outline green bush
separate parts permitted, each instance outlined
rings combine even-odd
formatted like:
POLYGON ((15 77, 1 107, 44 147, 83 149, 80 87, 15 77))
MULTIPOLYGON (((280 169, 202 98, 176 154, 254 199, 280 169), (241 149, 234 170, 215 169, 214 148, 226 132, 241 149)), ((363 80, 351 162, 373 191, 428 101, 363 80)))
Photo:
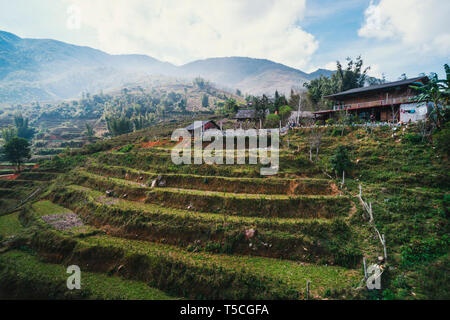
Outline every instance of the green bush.
POLYGON ((295 158, 295 163, 297 167, 301 169, 302 168, 309 167, 311 166, 311 162, 304 156, 299 156, 295 158))
POLYGON ((132 150, 135 146, 133 144, 129 144, 129 145, 124 146, 118 151, 121 152, 126 153, 132 150))
POLYGON ((448 236, 444 236, 442 239, 430 238, 421 240, 417 240, 412 242, 408 245, 401 248, 401 253, 402 263, 403 267, 410 268, 431 261, 440 256, 448 252, 450 242, 450 238, 448 236))
POLYGON ((423 142, 423 139, 421 135, 412 133, 409 133, 405 135, 404 138, 406 141, 412 144, 419 144, 423 142))
POLYGON ((330 159, 330 163, 331 167, 336 174, 338 176, 342 175, 343 170, 344 171, 349 171, 351 168, 352 164, 349 158, 348 152, 346 147, 339 145, 330 159))
POLYGON ((443 129, 435 134, 434 137, 435 144, 438 150, 448 156, 450 155, 450 123, 448 122, 447 122, 443 129))
POLYGON ((276 114, 268 114, 266 118, 266 127, 271 128, 277 128, 279 125, 280 117, 276 114))

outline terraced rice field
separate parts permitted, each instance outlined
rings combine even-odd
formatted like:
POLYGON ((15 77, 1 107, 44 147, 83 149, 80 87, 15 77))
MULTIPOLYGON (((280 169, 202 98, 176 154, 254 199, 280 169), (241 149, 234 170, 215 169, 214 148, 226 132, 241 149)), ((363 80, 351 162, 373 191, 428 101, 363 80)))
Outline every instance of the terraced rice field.
POLYGON ((255 167, 242 165, 231 168, 216 166, 196 166, 177 167, 168 164, 169 150, 150 148, 133 153, 133 159, 126 159, 131 155, 113 151, 101 152, 67 173, 58 175, 36 171, 21 175, 20 179, 12 181, 0 181, 0 191, 7 197, 19 189, 25 195, 38 185, 45 186, 40 198, 22 207, 20 211, 0 218, 4 225, 0 230, 3 238, 25 237, 13 250, 0 255, 0 265, 6 266, 13 261, 12 266, 0 272, 0 278, 13 296, 20 296, 20 287, 27 281, 34 283, 34 288, 48 287, 29 291, 33 298, 52 290, 54 298, 155 299, 187 298, 198 299, 304 299, 307 280, 311 283, 310 298, 324 298, 332 293, 342 297, 348 288, 357 286, 362 278, 361 270, 362 252, 358 245, 360 236, 348 220, 356 209, 354 201, 340 192, 336 185, 313 168, 306 168, 304 172, 284 171, 275 177, 260 177, 255 167), (64 292, 65 266, 79 264, 85 278, 83 291, 77 294, 64 292), (35 265, 37 271, 22 279, 15 278, 13 270, 31 268, 35 265), (51 222, 76 217, 83 225, 66 223, 64 228, 51 222), (150 159, 144 167, 139 168, 139 160, 150 159), (23 230, 35 229, 31 236, 23 230), (107 291, 99 289, 103 285, 111 289, 107 291), (9 277, 16 279, 9 282, 3 280, 9 277))
POLYGON ((35 171, 19 173, 14 179, 0 179, 0 215, 7 213, 11 211, 31 194, 38 189, 43 190, 47 187, 58 174, 55 173, 35 171))

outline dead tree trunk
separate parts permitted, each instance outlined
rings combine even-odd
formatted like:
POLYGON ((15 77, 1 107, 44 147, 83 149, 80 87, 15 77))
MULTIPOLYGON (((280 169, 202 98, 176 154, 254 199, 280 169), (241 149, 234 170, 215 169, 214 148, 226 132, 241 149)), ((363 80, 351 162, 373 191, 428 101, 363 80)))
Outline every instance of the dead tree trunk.
POLYGON ((362 199, 362 188, 360 184, 359 186, 359 193, 358 197, 362 206, 368 214, 369 216, 369 223, 374 229, 383 247, 384 261, 387 262, 387 252, 386 243, 385 239, 384 234, 382 236, 376 227, 374 221, 373 213, 372 209, 372 205, 370 202, 369 204, 362 199))

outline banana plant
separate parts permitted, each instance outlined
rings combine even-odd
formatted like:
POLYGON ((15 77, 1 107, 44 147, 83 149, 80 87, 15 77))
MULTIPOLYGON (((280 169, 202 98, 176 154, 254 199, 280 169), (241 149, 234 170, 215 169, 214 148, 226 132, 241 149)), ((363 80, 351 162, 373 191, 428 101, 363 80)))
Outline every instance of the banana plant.
POLYGON ((436 124, 438 129, 441 129, 444 122, 444 118, 443 114, 448 106, 450 95, 450 90, 449 86, 450 82, 450 67, 446 63, 444 67, 446 72, 446 79, 439 79, 437 73, 431 73, 429 77, 429 81, 425 84, 418 82, 413 83, 410 87, 414 89, 418 92, 416 99, 420 102, 426 101, 427 102, 432 102, 432 110, 430 113, 430 117, 436 116, 437 121, 436 124))

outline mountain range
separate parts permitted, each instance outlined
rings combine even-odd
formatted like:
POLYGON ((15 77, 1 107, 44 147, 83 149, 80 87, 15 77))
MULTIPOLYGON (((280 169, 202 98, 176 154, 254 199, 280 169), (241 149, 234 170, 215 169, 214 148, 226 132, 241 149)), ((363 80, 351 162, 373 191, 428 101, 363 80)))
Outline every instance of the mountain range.
POLYGON ((258 95, 263 93, 272 95, 277 90, 281 93, 289 94, 290 90, 303 88, 303 83, 321 76, 330 76, 334 71, 321 69, 309 74, 297 69, 265 59, 257 59, 245 57, 232 57, 212 58, 194 61, 179 67, 145 55, 113 55, 89 47, 72 45, 59 41, 47 39, 33 39, 21 38, 9 32, 0 31, 0 103, 25 103, 33 101, 50 101, 80 97, 82 92, 96 93, 101 90, 116 89, 127 84, 132 84, 153 76, 161 76, 182 79, 191 79, 198 76, 210 81, 219 87, 234 91, 239 88, 243 93, 258 95))

